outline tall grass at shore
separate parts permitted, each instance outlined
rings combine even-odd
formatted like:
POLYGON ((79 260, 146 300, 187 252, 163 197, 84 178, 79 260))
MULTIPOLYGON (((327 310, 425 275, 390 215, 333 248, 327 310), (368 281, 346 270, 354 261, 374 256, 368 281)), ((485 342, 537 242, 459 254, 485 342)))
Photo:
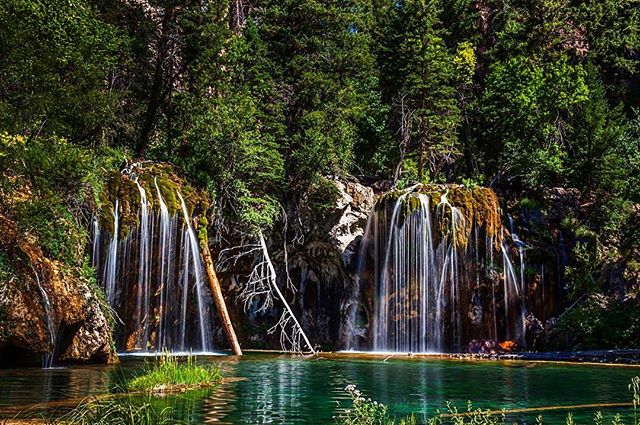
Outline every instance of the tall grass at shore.
POLYGON ((175 419, 172 414, 173 410, 169 407, 156 407, 150 397, 130 396, 117 397, 87 400, 75 409, 59 418, 52 419, 49 424, 56 425, 158 425, 179 424, 184 423, 175 419))

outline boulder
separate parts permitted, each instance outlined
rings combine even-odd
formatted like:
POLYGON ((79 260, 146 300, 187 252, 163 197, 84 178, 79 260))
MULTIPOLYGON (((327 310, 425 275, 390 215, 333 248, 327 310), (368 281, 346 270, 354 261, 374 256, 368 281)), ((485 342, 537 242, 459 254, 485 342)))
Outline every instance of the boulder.
POLYGON ((0 363, 3 367, 39 364, 44 355, 53 355, 54 362, 111 362, 117 360, 112 341, 112 328, 106 313, 105 303, 100 291, 81 271, 45 257, 33 236, 19 233, 16 224, 0 214, 0 249, 10 256, 12 272, 1 276, 0 287, 0 363))

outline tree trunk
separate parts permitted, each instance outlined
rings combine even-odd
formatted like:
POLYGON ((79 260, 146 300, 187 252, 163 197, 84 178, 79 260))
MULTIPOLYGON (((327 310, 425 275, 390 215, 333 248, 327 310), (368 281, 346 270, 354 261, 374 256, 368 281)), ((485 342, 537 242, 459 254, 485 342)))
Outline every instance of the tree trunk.
MULTIPOLYGON (((164 63, 167 58, 166 56, 169 49, 168 43, 169 43, 168 37, 171 25, 175 20, 175 12, 173 8, 166 8, 164 17, 159 35, 153 81, 146 110, 138 140, 136 144, 136 155, 142 158, 148 146, 158 111, 162 104, 164 96, 164 90, 167 83, 164 67, 164 63)), ((171 80, 168 84, 174 84, 171 80)))
POLYGON ((419 145, 418 169, 418 180, 421 184, 423 181, 425 160, 424 155, 425 157, 425 144, 423 139, 421 138, 419 145))
POLYGON ((216 274, 211 256, 211 254, 206 242, 201 239, 200 242, 200 251, 207 275, 211 291, 227 338, 235 355, 242 355, 242 352, 230 318, 222 292, 220 284, 216 274))
POLYGON ((291 308, 284 297, 277 284, 276 279, 276 272, 272 262, 271 262, 262 232, 260 230, 259 237, 261 246, 266 263, 269 270, 269 281, 273 289, 276 293, 279 299, 283 302, 284 306, 306 344, 312 354, 317 354, 306 335, 302 327, 295 316, 291 308))

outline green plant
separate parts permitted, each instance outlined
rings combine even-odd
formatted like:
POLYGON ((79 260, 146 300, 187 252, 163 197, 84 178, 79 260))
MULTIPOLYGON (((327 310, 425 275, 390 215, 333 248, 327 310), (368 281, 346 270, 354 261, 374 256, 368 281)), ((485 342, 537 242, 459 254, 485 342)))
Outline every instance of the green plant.
POLYGON ((166 392, 179 389, 212 385, 221 382, 222 377, 218 366, 207 366, 197 365, 195 356, 188 356, 185 362, 179 362, 177 358, 167 353, 163 353, 158 360, 152 363, 147 363, 142 374, 134 377, 125 383, 125 389, 129 391, 141 391, 155 393, 166 392))
POLYGON ((320 176, 314 179, 309 186, 306 192, 305 205, 314 213, 320 215, 325 214, 335 208, 336 203, 339 195, 339 191, 334 182, 324 177, 320 176))
POLYGON ((457 407, 449 402, 447 404, 448 413, 451 417, 451 423, 454 425, 464 425, 468 424, 473 425, 499 425, 505 423, 505 415, 503 411, 500 415, 493 414, 490 410, 474 409, 471 401, 468 401, 466 411, 460 412, 457 407))
POLYGON ((637 346, 637 342, 640 338, 640 312, 634 300, 628 300, 621 303, 600 294, 596 294, 582 299, 573 309, 562 315, 556 325, 549 334, 547 349, 603 349, 607 348, 618 349, 631 348, 637 346))
POLYGON ((573 415, 570 411, 567 415, 566 420, 566 425, 575 425, 574 418, 573 420, 573 415))
MULTIPOLYGON (((348 385, 345 389, 349 394, 353 402, 353 406, 335 418, 338 425, 396 425, 412 425, 416 424, 414 416, 409 416, 397 422, 395 418, 389 414, 387 406, 369 398, 365 399, 361 392, 353 385, 348 385)), ((440 425, 444 424, 459 425, 505 425, 509 423, 506 417, 506 411, 502 410, 499 414, 494 411, 475 408, 469 400, 465 411, 460 411, 452 402, 447 402, 447 410, 443 413, 438 412, 435 416, 426 419, 427 425, 440 425)), ((628 389, 633 393, 634 419, 634 425, 638 425, 637 416, 637 408, 640 404, 640 377, 633 377, 628 389)), ((603 425, 605 421, 602 412, 597 411, 593 418, 594 425, 603 425)), ((573 415, 570 411, 565 418, 565 425, 576 425, 573 415)), ((616 414, 611 421, 612 425, 625 425, 620 415, 616 414)), ((535 420, 536 425, 544 425, 543 415, 538 415, 535 420)))
POLYGON ((539 201, 535 199, 524 197, 520 199, 519 204, 519 208, 523 210, 530 211, 535 210, 540 208, 541 206, 539 201))
POLYGON ((83 403, 75 409, 61 417, 52 421, 51 424, 62 425, 151 425, 176 424, 184 422, 176 420, 172 416, 172 409, 169 407, 160 408, 155 406, 152 399, 148 398, 132 397, 122 397, 103 399, 94 399, 83 403))
MULTIPOLYGON (((345 387, 345 389, 351 398, 352 402, 351 408, 347 409, 338 416, 334 418, 338 424, 345 425, 395 425, 397 420, 389 415, 387 406, 381 403, 374 401, 369 398, 365 399, 360 390, 357 389, 355 385, 351 384, 345 387)), ((411 425, 415 424, 415 418, 411 416, 400 421, 400 425, 411 425)))

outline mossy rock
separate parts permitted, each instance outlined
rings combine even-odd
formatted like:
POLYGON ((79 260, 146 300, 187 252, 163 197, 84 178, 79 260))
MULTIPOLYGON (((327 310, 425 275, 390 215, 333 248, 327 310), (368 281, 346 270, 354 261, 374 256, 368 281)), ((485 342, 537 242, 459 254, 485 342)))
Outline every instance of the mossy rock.
POLYGON ((140 209, 140 194, 137 182, 145 191, 150 209, 160 211, 159 191, 166 205, 170 215, 182 215, 182 208, 178 193, 184 198, 187 209, 189 215, 202 214, 206 212, 210 204, 210 200, 206 192, 195 188, 188 184, 185 179, 181 177, 178 168, 166 163, 145 162, 132 165, 123 173, 113 173, 107 177, 100 199, 100 207, 98 212, 100 228, 113 233, 114 229, 114 206, 117 198, 119 206, 119 239, 125 238, 131 230, 139 225, 140 209))
POLYGON ((441 204, 442 199, 445 195, 449 203, 460 213, 463 218, 456 233, 456 244, 460 247, 466 247, 469 237, 474 226, 478 226, 483 228, 487 236, 492 237, 497 248, 500 244, 502 224, 501 217, 501 211, 497 196, 493 190, 484 187, 468 188, 462 185, 448 184, 450 185, 436 184, 432 185, 418 185, 406 190, 393 190, 380 195, 376 203, 375 211, 380 212, 384 210, 392 212, 399 198, 406 195, 405 201, 399 217, 401 223, 412 214, 423 207, 419 195, 425 195, 429 200, 429 207, 432 217, 439 216, 434 237, 439 238, 445 237, 451 230, 451 221, 450 212, 445 205, 441 204))

